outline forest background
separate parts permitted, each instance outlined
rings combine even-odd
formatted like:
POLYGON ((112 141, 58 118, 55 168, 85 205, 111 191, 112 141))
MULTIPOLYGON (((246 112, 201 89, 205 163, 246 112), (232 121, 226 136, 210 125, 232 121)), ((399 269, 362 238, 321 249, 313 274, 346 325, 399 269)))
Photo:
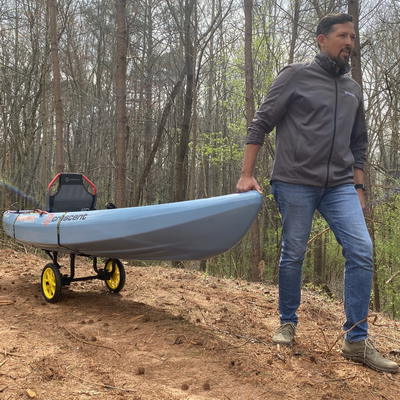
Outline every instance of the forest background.
MULTIPOLYGON (((400 311, 400 196, 399 124, 400 114, 400 2, 395 0, 216 0, 0 0, 0 210, 44 208, 46 187, 57 172, 81 172, 97 185, 99 210, 112 201, 119 207, 148 205, 223 195, 234 192, 241 170, 247 126, 279 70, 287 64, 312 59, 318 51, 314 30, 320 18, 328 13, 348 12, 353 15, 359 38, 352 61, 353 77, 363 86, 369 141, 366 181, 368 186, 366 219, 374 245, 374 281, 371 302, 373 309, 397 318, 400 311)), ((263 189, 264 205, 250 233, 230 251, 211 260, 203 260, 199 267, 207 274, 276 283, 281 238, 279 213, 270 192, 269 180, 274 156, 274 131, 266 140, 257 162, 256 175, 263 189)), ((341 298, 343 287, 343 259, 340 248, 323 219, 316 213, 304 266, 303 284, 332 298, 341 298)), ((2 232, 2 246, 8 246, 8 240, 2 232)))

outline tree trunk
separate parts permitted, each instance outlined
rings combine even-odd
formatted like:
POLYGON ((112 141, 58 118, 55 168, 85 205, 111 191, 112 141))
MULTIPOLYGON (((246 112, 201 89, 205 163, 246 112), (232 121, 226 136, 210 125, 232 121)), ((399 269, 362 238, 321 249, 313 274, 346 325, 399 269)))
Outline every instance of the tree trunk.
POLYGON ((360 45, 359 28, 359 0, 348 0, 348 12, 353 18, 353 23, 356 36, 355 38, 354 47, 353 53, 351 57, 352 77, 360 86, 363 91, 363 87, 362 78, 360 45))
POLYGON ((43 128, 42 149, 42 156, 43 160, 42 165, 42 175, 41 179, 42 183, 42 206, 44 210, 46 202, 47 187, 49 183, 48 170, 49 163, 48 162, 48 120, 47 97, 47 81, 48 51, 49 47, 48 34, 49 29, 48 22, 48 4, 47 4, 45 17, 46 21, 45 50, 44 48, 42 71, 42 124, 43 128))
POLYGON ((294 55, 296 42, 298 34, 298 30, 300 13, 300 0, 295 0, 294 5, 294 14, 292 24, 292 36, 290 46, 289 55, 289 59, 288 63, 291 64, 294 62, 294 55))
MULTIPOLYGON (((348 0, 348 12, 353 18, 353 23, 356 36, 353 54, 351 58, 352 77, 360 86, 363 91, 361 63, 361 53, 359 33, 359 0, 348 0)), ((364 213, 368 222, 367 225, 373 245, 373 281, 372 286, 374 294, 373 307, 375 311, 380 311, 380 295, 376 261, 375 244, 374 211, 373 207, 368 207, 364 213)), ((369 159, 367 162, 365 173, 365 180, 368 181, 366 199, 371 198, 371 189, 369 173, 369 159)))
MULTIPOLYGON (((364 212, 365 217, 367 221, 367 225, 370 236, 372 241, 373 249, 373 273, 372 290, 374 294, 372 302, 372 307, 374 311, 379 312, 381 307, 380 306, 380 293, 378 277, 378 264, 376 258, 375 234, 374 215, 374 206, 367 208, 364 212)), ((367 183, 367 188, 366 199, 371 198, 371 186, 372 182, 370 178, 368 159, 365 172, 365 180, 367 183)))
POLYGON ((195 197, 195 192, 196 184, 195 186, 196 174, 196 168, 197 144, 197 96, 198 92, 196 88, 194 89, 193 104, 193 120, 192 133, 193 131, 192 138, 192 146, 191 163, 190 180, 190 184, 189 199, 194 201, 195 197))
POLYGON ((191 35, 192 13, 197 0, 185 0, 185 30, 184 34, 185 42, 185 63, 187 80, 185 97, 184 112, 181 129, 181 133, 177 151, 175 169, 175 201, 182 201, 186 199, 185 190, 185 160, 187 155, 190 133, 190 123, 192 111, 193 97, 194 69, 194 48, 191 35))
POLYGON ((116 140, 117 143, 116 154, 116 206, 120 208, 125 207, 126 158, 127 140, 127 123, 126 100, 126 81, 127 59, 127 49, 128 41, 126 21, 126 0, 116 0, 117 22, 117 42, 116 65, 116 140))
MULTIPOLYGON (((252 16, 253 0, 244 0, 245 22, 245 70, 246 92, 246 107, 247 125, 249 126, 254 116, 254 104, 253 81, 252 43, 252 16)), ((259 224, 258 218, 257 216, 251 228, 251 240, 253 281, 257 282, 261 280, 260 260, 261 262, 260 249, 259 224)))
MULTIPOLYGON (((145 102, 146 106, 145 112, 144 131, 144 159, 146 160, 151 158, 153 138, 153 122, 154 118, 153 113, 153 66, 154 62, 153 47, 153 30, 152 9, 153 7, 152 0, 148 0, 147 8, 148 6, 146 28, 147 41, 146 52, 145 97, 146 98, 145 102)), ((144 196, 146 204, 151 204, 151 194, 150 190, 146 190, 145 196, 144 196)), ((153 185, 149 185, 149 189, 151 189, 153 185)))
POLYGON ((61 93, 61 78, 59 60, 58 51, 57 28, 56 0, 49 0, 49 12, 50 34, 51 50, 53 70, 54 96, 56 123, 56 145, 57 167, 57 172, 59 173, 64 172, 63 140, 63 117, 61 93))
POLYGON ((322 236, 318 236, 315 240, 313 245, 314 249, 314 274, 313 283, 317 286, 322 284, 323 280, 322 281, 323 269, 323 249, 322 236))

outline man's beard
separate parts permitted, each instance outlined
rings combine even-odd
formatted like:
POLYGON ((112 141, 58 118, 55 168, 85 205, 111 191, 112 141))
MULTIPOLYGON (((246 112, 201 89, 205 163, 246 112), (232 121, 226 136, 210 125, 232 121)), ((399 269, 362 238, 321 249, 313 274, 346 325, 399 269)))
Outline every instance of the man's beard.
MULTIPOLYGON (((345 69, 349 66, 350 56, 344 58, 340 57, 340 53, 345 49, 341 49, 338 56, 334 58, 333 57, 333 61, 335 61, 338 67, 345 69)), ((351 55, 351 52, 350 53, 351 55)))

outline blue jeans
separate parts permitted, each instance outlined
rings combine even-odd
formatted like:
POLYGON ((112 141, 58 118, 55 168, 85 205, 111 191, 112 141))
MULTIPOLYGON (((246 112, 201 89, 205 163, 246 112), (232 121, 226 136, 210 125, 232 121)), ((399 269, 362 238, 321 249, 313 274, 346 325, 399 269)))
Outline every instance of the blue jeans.
MULTIPOLYGON (((343 326, 345 332, 354 325, 368 316, 373 271, 372 266, 372 243, 365 222, 358 196, 353 184, 346 184, 330 188, 323 188, 272 181, 272 193, 278 205, 282 218, 282 249, 279 267, 279 306, 281 323, 291 322, 297 326, 298 318, 296 312, 300 304, 302 266, 311 230, 314 211, 318 210, 330 226, 337 240, 342 247, 345 260, 344 285, 344 308, 346 320, 343 326)), ((357 342, 367 338, 368 324, 366 320, 359 324, 346 334, 346 340, 350 342, 357 342)))

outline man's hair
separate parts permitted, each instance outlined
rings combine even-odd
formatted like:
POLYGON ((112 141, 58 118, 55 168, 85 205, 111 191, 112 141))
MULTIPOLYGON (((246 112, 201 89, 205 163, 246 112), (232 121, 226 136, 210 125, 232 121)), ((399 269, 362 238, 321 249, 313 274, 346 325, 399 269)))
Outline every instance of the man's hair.
POLYGON ((353 19, 351 15, 344 13, 339 13, 337 14, 329 14, 322 18, 319 23, 316 31, 317 37, 321 34, 327 37, 333 30, 333 25, 338 24, 342 24, 348 22, 352 22, 353 19))

